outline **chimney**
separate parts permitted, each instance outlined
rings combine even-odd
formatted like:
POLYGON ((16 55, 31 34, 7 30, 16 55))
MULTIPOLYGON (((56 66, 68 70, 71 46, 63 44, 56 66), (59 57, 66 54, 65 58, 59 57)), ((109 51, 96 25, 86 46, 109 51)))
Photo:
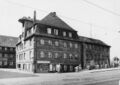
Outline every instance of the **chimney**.
POLYGON ((33 21, 36 22, 36 11, 34 9, 34 14, 33 21))

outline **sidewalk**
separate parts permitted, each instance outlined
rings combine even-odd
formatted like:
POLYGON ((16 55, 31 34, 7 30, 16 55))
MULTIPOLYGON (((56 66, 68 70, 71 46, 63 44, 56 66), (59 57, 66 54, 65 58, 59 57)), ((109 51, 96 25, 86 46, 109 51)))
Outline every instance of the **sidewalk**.
MULTIPOLYGON (((120 67, 116 68, 112 68, 100 69, 88 70, 84 70, 77 72, 71 72, 65 73, 64 74, 75 73, 85 73, 83 72, 87 73, 85 72, 90 73, 100 72, 111 71, 116 70, 120 70, 120 67)), ((16 69, 6 68, 0 68, 1 71, 5 71, 14 72, 22 73, 31 74, 39 74, 37 75, 42 74, 57 74, 55 73, 34 73, 26 71, 16 69)), ((64 73, 58 73, 58 74, 62 74, 64 73)))

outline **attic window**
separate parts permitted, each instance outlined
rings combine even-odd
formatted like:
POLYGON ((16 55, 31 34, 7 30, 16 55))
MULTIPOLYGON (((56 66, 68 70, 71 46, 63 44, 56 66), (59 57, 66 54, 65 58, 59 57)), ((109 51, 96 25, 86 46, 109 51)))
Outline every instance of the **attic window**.
POLYGON ((69 37, 72 37, 72 33, 70 31, 69 33, 69 37))
POLYGON ((47 28, 47 33, 50 34, 51 34, 51 28, 47 28))
POLYGON ((54 34, 57 35, 58 35, 58 29, 54 29, 54 34))
POLYGON ((66 36, 66 32, 63 32, 63 36, 66 36))

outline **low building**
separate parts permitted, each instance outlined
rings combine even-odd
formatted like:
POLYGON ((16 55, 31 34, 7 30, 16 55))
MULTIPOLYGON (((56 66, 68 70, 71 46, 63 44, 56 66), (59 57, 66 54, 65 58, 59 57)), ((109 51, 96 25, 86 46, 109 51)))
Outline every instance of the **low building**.
POLYGON ((99 43, 93 42, 89 41, 91 42, 84 41, 84 39, 88 39, 88 41, 91 39, 86 38, 82 39, 78 36, 77 31, 71 27, 58 17, 55 12, 53 12, 49 13, 46 17, 41 20, 36 20, 36 12, 34 12, 34 18, 26 17, 19 19, 19 22, 22 23, 23 29, 22 27, 22 32, 19 38, 16 49, 16 65, 17 69, 19 69, 31 72, 54 72, 58 71, 63 72, 74 72, 76 66, 81 66, 84 68, 86 64, 87 66, 86 60, 88 60, 86 56, 87 56, 86 54, 88 49, 83 49, 87 46, 95 44, 94 47, 96 44, 96 47, 99 46, 99 43))
POLYGON ((80 42, 84 42, 82 44, 82 57, 81 61, 82 59, 81 63, 82 61, 82 66, 83 68, 87 68, 87 66, 92 64, 98 66, 100 67, 98 68, 103 68, 110 67, 110 46, 105 43, 102 41, 97 39, 89 38, 81 36, 79 36, 79 38, 80 42))
POLYGON ((9 36, 0 35, 0 68, 15 68, 16 64, 16 49, 15 51, 17 40, 19 39, 17 37, 13 37, 9 36))

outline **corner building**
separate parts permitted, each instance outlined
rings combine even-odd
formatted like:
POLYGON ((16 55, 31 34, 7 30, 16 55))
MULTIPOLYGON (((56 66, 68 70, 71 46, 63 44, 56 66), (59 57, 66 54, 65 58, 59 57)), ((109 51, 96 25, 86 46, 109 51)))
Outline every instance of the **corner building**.
POLYGON ((72 28, 64 22, 57 16, 55 12, 51 12, 51 13, 41 20, 36 20, 36 13, 34 13, 34 19, 24 17, 18 20, 21 22, 23 27, 22 26, 23 32, 22 30, 22 35, 20 35, 19 40, 17 44, 16 66, 18 70, 19 69, 32 72, 38 72, 36 73, 43 72, 54 72, 58 71, 63 72, 73 72, 75 67, 81 64, 81 46, 79 43, 79 38, 77 34, 77 31, 72 28))

